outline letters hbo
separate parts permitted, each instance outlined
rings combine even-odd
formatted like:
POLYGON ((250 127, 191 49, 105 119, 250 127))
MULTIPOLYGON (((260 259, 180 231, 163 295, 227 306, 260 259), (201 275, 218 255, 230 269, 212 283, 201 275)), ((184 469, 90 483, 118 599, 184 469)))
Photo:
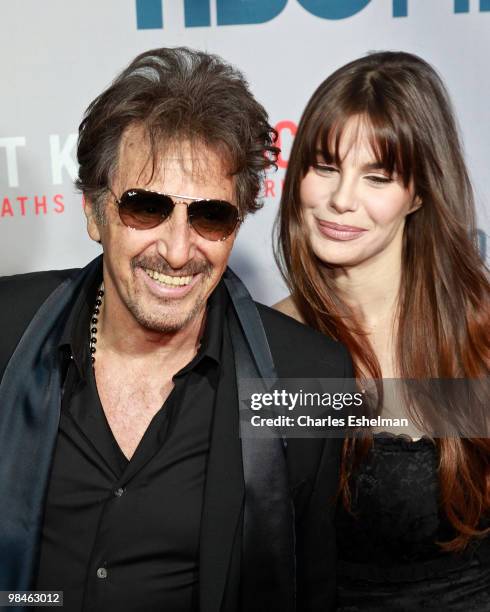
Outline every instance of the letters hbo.
MULTIPOLYGON (((264 23, 273 19, 279 15, 287 5, 288 0, 219 0, 181 0, 184 5, 185 27, 205 27, 211 25, 210 2, 216 2, 217 26, 229 25, 256 24, 264 23)), ((298 2, 305 10, 317 17, 330 20, 338 20, 348 18, 361 11, 374 0, 289 0, 298 2)), ((163 28, 163 4, 165 0, 136 0, 137 29, 154 29, 163 28)), ((393 17, 407 17, 410 0, 391 0, 391 8, 393 17)), ((468 13, 470 9, 470 0, 446 0, 455 13, 468 13)), ((490 11, 490 0, 479 0, 479 11, 490 11)))

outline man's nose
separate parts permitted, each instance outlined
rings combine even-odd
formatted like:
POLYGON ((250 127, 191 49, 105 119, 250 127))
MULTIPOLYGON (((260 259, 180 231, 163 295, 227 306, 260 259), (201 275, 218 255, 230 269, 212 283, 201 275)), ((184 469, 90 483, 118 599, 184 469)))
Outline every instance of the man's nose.
POLYGON ((187 206, 180 203, 175 206, 170 217, 162 224, 160 237, 157 244, 157 249, 159 253, 168 263, 172 268, 177 269, 181 268, 193 258, 195 253, 195 234, 189 224, 188 219, 187 206))
POLYGON ((336 186, 331 195, 330 206, 340 213, 357 210, 358 206, 358 194, 356 188, 355 181, 352 177, 348 177, 340 175, 337 180, 336 186))

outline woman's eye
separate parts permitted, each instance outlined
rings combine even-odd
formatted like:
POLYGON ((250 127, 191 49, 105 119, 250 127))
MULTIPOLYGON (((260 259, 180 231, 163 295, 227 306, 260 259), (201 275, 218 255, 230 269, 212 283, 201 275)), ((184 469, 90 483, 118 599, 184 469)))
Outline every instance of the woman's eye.
POLYGON ((393 180, 391 177, 380 175, 369 175, 365 178, 369 181, 375 184, 387 184, 393 182, 393 180))
POLYGON ((334 166, 324 163, 320 162, 316 162, 313 166, 314 170, 319 174, 326 175, 338 172, 338 169, 334 166))

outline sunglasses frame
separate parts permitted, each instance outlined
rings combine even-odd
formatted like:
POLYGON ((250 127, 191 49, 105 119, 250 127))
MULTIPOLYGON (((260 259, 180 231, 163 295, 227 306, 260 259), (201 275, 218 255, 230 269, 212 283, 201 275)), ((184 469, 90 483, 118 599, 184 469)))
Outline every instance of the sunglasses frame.
POLYGON ((168 217, 162 218, 158 224, 151 228, 135 228, 126 224, 121 217, 120 213, 121 201, 125 194, 132 191, 137 192, 144 192, 149 194, 169 197, 172 201, 174 207, 179 204, 185 205, 187 208, 195 202, 200 202, 219 201, 228 204, 237 210, 237 221, 231 232, 224 237, 216 240, 209 239, 202 235, 192 224, 188 212, 187 217, 188 225, 201 237, 211 242, 222 242, 228 239, 243 221, 243 217, 239 213, 238 208, 229 202, 215 198, 206 198, 190 196, 178 194, 166 193, 140 188, 131 188, 124 191, 119 199, 109 186, 109 190, 113 196, 118 207, 118 211, 119 217, 124 225, 136 231, 145 231, 156 228, 170 218, 173 213, 173 208, 168 217), (183 200, 191 200, 189 203, 183 200))

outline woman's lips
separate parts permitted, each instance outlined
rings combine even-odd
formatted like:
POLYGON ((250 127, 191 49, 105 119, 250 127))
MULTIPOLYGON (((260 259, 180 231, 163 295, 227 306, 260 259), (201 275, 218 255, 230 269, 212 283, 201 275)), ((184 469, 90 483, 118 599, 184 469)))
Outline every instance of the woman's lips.
POLYGON ((368 230, 358 227, 338 224, 333 222, 324 221, 317 219, 317 224, 320 231, 323 235, 330 239, 338 241, 349 241, 358 238, 368 230))

